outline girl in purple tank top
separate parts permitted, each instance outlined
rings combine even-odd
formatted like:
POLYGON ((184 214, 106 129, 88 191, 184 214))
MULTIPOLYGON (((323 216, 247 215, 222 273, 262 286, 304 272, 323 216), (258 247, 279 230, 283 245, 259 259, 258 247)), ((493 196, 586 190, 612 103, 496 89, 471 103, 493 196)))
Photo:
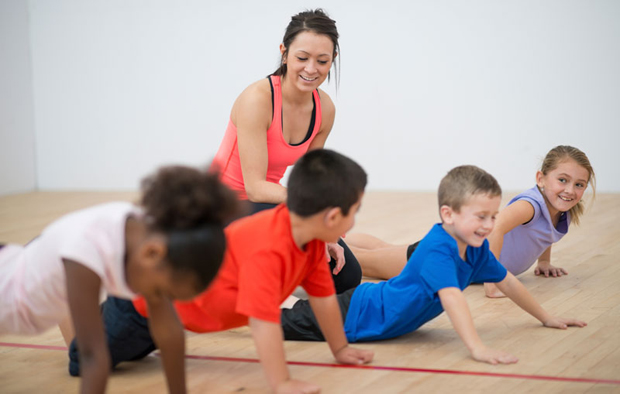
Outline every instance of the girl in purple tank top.
MULTIPOLYGON (((490 249, 510 272, 517 275, 525 271, 538 261, 534 274, 555 277, 560 277, 569 273, 565 269, 551 264, 551 250, 552 244, 559 241, 567 232, 571 222, 577 224, 584 209, 582 198, 589 183, 595 191, 595 178, 594 171, 586 155, 578 149, 570 146, 558 146, 550 150, 543 161, 541 168, 536 174, 536 186, 516 196, 498 216, 494 230, 489 237, 490 249)), ((502 297, 503 295, 494 284, 485 283, 485 292, 488 297, 502 297)))

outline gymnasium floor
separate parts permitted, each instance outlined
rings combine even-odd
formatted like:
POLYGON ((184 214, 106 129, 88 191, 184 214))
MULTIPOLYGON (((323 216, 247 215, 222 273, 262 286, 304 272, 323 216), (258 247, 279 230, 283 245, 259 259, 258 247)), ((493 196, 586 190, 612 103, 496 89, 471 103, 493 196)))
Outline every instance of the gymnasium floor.
MULTIPOLYGON (((292 377, 320 384, 324 393, 479 393, 494 392, 597 393, 620 392, 620 263, 620 194, 600 194, 585 215, 581 226, 573 226, 567 236, 553 247, 552 260, 569 271, 569 275, 558 279, 536 277, 531 270, 518 277, 549 313, 585 320, 589 326, 562 331, 546 328, 507 299, 486 299, 481 286, 471 286, 465 292, 479 334, 486 345, 514 353, 519 359, 518 364, 494 366, 473 361, 444 313, 415 332, 393 340, 353 345, 376 352, 373 364, 359 368, 348 368, 336 365, 325 343, 286 342, 285 347, 292 377)), ((188 332, 187 349, 187 372, 189 392, 230 393, 267 393, 269 389, 259 364, 249 330, 241 328, 219 333, 196 335, 188 332)), ((59 331, 54 329, 38 337, 0 336, 0 393, 56 393, 77 392, 79 380, 68 376, 65 346, 59 331)), ((434 193, 368 192, 353 232, 366 232, 395 243, 408 243, 421 238, 438 218, 434 193)), ((59 193, 39 192, 0 197, 0 242, 26 243, 48 223, 64 213, 100 202, 116 200, 136 200, 136 193, 59 193)), ((122 364, 110 377, 108 393, 166 393, 159 357, 150 355, 146 360, 122 364)), ((513 194, 507 193, 502 207, 513 194)))

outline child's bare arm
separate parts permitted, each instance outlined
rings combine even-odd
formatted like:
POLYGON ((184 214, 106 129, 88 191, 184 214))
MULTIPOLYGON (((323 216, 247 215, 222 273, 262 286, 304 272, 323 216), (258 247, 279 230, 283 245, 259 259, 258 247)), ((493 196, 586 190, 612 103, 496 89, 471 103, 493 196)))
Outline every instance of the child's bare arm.
POLYGON ((531 220, 534 214, 534 208, 530 203, 524 200, 519 200, 510 205, 505 208, 497 215, 496 222, 492 231, 488 238, 490 250, 495 256, 499 260, 503 245, 503 241, 504 235, 516 227, 531 220))
POLYGON ((537 266, 535 270, 535 275, 543 275, 546 277, 552 276, 553 277, 559 277, 563 275, 567 275, 568 273, 565 269, 551 265, 551 250, 552 246, 549 246, 549 248, 539 256, 537 266))
POLYGON ((569 326, 577 326, 582 327, 587 324, 580 320, 555 317, 551 315, 543 309, 527 290, 519 280, 514 277, 509 271, 506 277, 503 281, 497 283, 497 287, 513 301, 527 312, 543 323, 547 327, 565 329, 569 326))
POLYGON ((289 372, 286 363, 285 358, 282 329, 279 324, 250 317, 249 323, 259 358, 267 376, 268 381, 274 392, 280 393, 297 392, 317 393, 321 390, 318 386, 305 382, 290 379, 289 372))
POLYGON ((104 393, 110 369, 110 357, 106 342, 104 328, 99 308, 99 293, 101 285, 101 280, 97 274, 83 265, 74 261, 63 259, 67 284, 67 292, 70 311, 73 318, 77 344, 79 350, 81 377, 80 393, 104 393))
MULTIPOLYGON (((488 235, 489 249, 499 261, 503 246, 504 236, 516 227, 531 220, 535 212, 533 206, 528 202, 524 200, 519 200, 503 209, 497 216, 493 231, 488 235)), ((493 283, 484 283, 485 294, 491 298, 498 298, 504 296, 493 283)))
POLYGON ((186 393, 185 370, 185 337, 183 328, 177 316, 171 301, 164 297, 150 297, 145 298, 149 312, 149 329, 154 341, 160 350, 164 370, 168 386, 169 393, 186 393))
POLYGON ((335 295, 325 297, 309 297, 309 302, 318 322, 322 332, 334 356, 339 363, 352 364, 362 364, 370 362, 374 356, 374 352, 349 347, 343 326, 340 309, 335 295))
POLYGON ((519 359, 508 353, 486 347, 482 342, 476 331, 470 311, 465 298, 460 289, 452 287, 442 289, 438 292, 442 305, 449 317, 455 329, 475 360, 494 364, 503 363, 501 364, 515 363, 519 359))

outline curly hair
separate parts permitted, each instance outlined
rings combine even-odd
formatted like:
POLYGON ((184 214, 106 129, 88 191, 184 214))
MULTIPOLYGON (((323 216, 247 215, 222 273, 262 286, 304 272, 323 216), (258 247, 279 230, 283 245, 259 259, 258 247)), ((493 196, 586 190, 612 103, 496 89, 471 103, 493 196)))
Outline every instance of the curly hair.
POLYGON ((239 204, 236 194, 220 182, 218 174, 184 166, 168 166, 161 168, 154 174, 145 178, 142 182, 142 195, 141 204, 144 208, 149 225, 153 230, 162 232, 167 236, 168 244, 167 260, 176 274, 191 274, 196 277, 198 290, 204 289, 216 275, 221 265, 226 247, 224 227, 238 212, 239 204))

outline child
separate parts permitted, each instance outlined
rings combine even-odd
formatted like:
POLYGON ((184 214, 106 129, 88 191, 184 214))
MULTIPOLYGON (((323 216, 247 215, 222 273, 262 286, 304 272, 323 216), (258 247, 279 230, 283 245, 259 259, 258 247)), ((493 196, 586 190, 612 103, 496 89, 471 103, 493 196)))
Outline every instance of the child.
MULTIPOLYGON (((587 156, 579 149, 569 146, 557 146, 549 151, 544 159, 540 170, 536 174, 536 186, 520 194, 511 200, 498 217, 494 231, 489 236, 490 247, 495 256, 499 256, 499 261, 515 276, 527 270, 538 260, 538 264, 535 270, 536 275, 560 277, 569 273, 562 268, 551 265, 550 261, 552 244, 557 242, 566 234, 571 223, 578 224, 580 217, 584 210, 582 198, 589 183, 595 192, 595 174, 587 156)), ((485 283, 485 292, 488 297, 502 297, 503 295, 493 283, 485 283)))
MULTIPOLYGON (((353 226, 355 214, 359 208, 366 183, 366 173, 357 163, 333 151, 320 149, 307 152, 295 165, 289 178, 286 204, 235 221, 225 229, 228 246, 221 271, 209 289, 191 302, 176 304, 177 311, 185 327, 199 333, 225 330, 249 324, 259 357, 273 391, 299 391, 316 392, 320 389, 312 384, 291 379, 286 365, 280 323, 280 304, 300 285, 306 290, 322 331, 337 361, 352 364, 371 362, 374 353, 349 347, 345 336, 341 317, 334 293, 334 286, 325 256, 325 242, 333 242, 353 226)), ((149 335, 144 302, 137 301, 133 304, 116 300, 111 304, 103 305, 108 339, 114 365, 121 361, 142 358, 156 347, 149 335)), ((70 354, 72 368, 78 364, 73 348, 70 354)))
POLYGON ((152 335, 160 346, 166 373, 176 385, 168 387, 171 392, 185 392, 184 365, 179 361, 184 353, 184 334, 169 298, 189 299, 203 291, 215 276, 222 262, 225 248, 224 222, 238 204, 235 194, 220 183, 215 175, 185 167, 167 167, 143 181, 142 208, 123 202, 107 203, 71 213, 52 223, 36 238, 25 246, 7 245, 0 250, 0 334, 38 334, 62 322, 65 338, 71 338, 71 317, 80 351, 83 375, 81 392, 105 391, 110 362, 99 306, 100 291, 129 299, 142 295, 148 305, 152 318, 152 335), (171 363, 176 355, 178 364, 171 363))
MULTIPOLYGON (((552 317, 540 307, 518 280, 503 267, 490 252, 486 238, 492 230, 501 199, 501 190, 494 177, 474 166, 461 166, 450 171, 440 183, 438 197, 442 223, 436 224, 423 239, 401 273, 390 280, 376 283, 365 283, 338 296, 339 304, 345 317, 345 330, 349 342, 378 340, 396 337, 413 331, 426 322, 436 317, 445 309, 454 327, 475 360, 493 364, 517 362, 517 358, 505 352, 488 348, 484 345, 476 332, 470 312, 462 292, 471 282, 497 282, 497 287, 526 311, 542 322, 545 326, 564 329, 569 325, 586 326, 582 321, 552 317)), ((323 340, 307 301, 300 300, 290 309, 283 309, 281 318, 285 339, 298 340, 323 340)))

